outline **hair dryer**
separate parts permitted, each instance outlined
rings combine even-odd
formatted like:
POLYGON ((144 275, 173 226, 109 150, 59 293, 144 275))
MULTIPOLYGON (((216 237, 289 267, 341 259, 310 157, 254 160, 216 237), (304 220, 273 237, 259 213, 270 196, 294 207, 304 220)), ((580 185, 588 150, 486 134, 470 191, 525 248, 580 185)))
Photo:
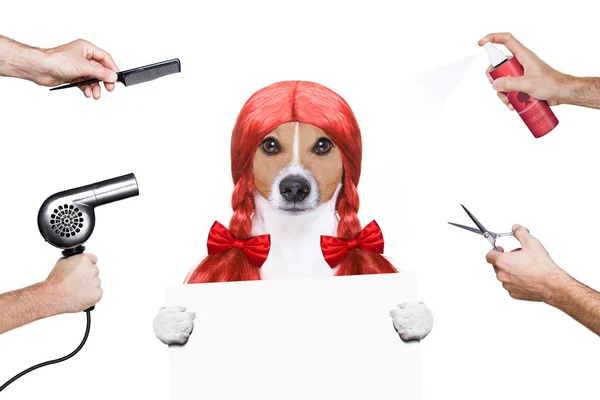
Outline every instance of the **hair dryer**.
MULTIPOLYGON (((94 211, 95 207, 139 195, 137 183, 134 173, 69 190, 57 193, 47 198, 42 205, 38 214, 38 225, 40 232, 46 241, 56 247, 63 249, 62 256, 67 257, 83 253, 86 248, 82 245, 91 237, 95 224, 95 216, 94 211)), ((91 319, 90 312, 95 308, 93 306, 85 310, 87 321, 86 330, 80 345, 72 352, 66 356, 38 364, 27 369, 16 375, 0 387, 0 392, 17 379, 30 372, 41 367, 62 362, 72 357, 79 352, 86 342, 90 331, 91 319)))
POLYGON ((94 209, 98 206, 139 195, 138 185, 134 173, 69 190, 57 193, 47 198, 42 205, 38 214, 38 225, 40 232, 46 241, 56 247, 64 249, 62 253, 66 257, 81 253, 86 249, 83 245, 92 234, 95 224, 95 216, 94 209))

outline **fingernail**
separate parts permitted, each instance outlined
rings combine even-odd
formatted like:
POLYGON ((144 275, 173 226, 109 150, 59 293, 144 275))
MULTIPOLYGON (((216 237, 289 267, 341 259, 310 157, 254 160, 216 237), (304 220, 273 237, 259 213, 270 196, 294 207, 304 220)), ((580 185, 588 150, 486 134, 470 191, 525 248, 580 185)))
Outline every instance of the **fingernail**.
POLYGON ((110 80, 114 82, 114 81, 118 80, 116 79, 118 78, 116 73, 112 72, 110 74, 110 80))
POLYGON ((499 84, 497 80, 494 80, 492 83, 493 88, 497 90, 501 89, 499 88, 499 84))

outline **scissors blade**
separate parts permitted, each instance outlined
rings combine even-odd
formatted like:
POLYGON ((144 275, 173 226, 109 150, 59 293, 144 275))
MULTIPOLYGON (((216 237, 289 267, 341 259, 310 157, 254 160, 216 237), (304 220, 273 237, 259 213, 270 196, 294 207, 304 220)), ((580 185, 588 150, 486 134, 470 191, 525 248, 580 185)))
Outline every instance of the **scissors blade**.
POLYGON ((478 229, 470 227, 455 223, 449 222, 448 223, 452 225, 469 231, 475 233, 479 235, 482 235, 482 232, 478 229))
POLYGON ((461 204, 461 206, 472 220, 477 226, 481 232, 480 233, 482 234, 486 232, 488 232, 484 226, 477 220, 465 206, 461 204))

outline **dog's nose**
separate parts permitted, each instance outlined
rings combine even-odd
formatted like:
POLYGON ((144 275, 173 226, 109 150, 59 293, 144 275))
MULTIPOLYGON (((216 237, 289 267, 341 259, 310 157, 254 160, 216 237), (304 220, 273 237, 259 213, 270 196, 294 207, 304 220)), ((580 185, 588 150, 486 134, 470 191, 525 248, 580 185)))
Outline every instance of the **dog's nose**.
POLYGON ((310 186, 308 181, 304 177, 300 176, 288 176, 281 181, 279 187, 281 195, 289 202, 300 202, 308 196, 310 192, 310 186))

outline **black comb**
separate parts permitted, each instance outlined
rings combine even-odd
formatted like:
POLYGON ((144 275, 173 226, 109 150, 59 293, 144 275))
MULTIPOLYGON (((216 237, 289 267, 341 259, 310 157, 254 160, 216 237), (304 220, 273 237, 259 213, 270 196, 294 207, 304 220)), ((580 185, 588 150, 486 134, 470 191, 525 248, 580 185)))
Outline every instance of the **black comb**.
MULTIPOLYGON (((179 59, 173 59, 153 64, 124 71, 117 72, 118 77, 117 81, 122 83, 126 86, 131 86, 136 84, 148 82, 160 78, 164 76, 181 72, 181 64, 179 59)), ((99 79, 90 79, 83 81, 77 82, 55 87, 50 89, 51 91, 56 90, 69 88, 101 82, 99 79)))

